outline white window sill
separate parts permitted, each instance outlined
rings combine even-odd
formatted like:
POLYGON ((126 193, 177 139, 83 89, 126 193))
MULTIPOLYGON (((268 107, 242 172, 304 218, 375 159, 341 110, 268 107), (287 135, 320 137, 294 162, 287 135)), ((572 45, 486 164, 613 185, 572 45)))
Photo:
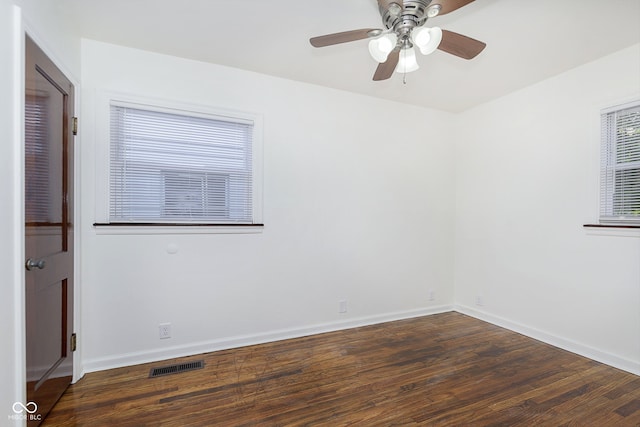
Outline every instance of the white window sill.
POLYGON ((264 224, 243 224, 233 225, 229 224, 209 225, 197 225, 187 224, 183 225, 177 224, 129 224, 125 225, 121 224, 93 224, 97 235, 158 235, 181 234, 258 234, 263 232, 264 224))
POLYGON ((586 224, 583 226, 587 235, 606 236, 633 237, 640 238, 640 226, 609 225, 591 224, 586 224))

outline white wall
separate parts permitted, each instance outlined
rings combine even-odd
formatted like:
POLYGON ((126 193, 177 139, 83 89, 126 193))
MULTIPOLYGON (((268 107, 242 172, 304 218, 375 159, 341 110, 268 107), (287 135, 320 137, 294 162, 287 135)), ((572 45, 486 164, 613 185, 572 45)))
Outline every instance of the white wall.
MULTIPOLYGON (((23 128, 24 30, 29 33, 71 78, 79 75, 80 55, 80 38, 74 35, 72 23, 56 11, 53 3, 31 0, 0 0, 0 104, 0 191, 0 269, 1 275, 0 292, 3 297, 3 307, 0 311, 0 343, 0 364, 3 368, 0 373, 0 424, 6 425, 13 421, 5 417, 13 415, 12 406, 15 401, 25 401, 24 334, 24 256, 23 201, 22 189, 23 183, 23 145, 22 138, 23 128)), ((20 426, 21 420, 14 423, 20 426)))
POLYGON ((640 98, 640 46, 636 45, 462 114, 458 117, 455 264, 455 300, 461 310, 622 368, 640 373, 640 233, 593 233, 583 229, 582 224, 597 223, 599 172, 599 109, 640 98), (482 298, 482 306, 475 305, 478 295, 482 298))
POLYGON ((71 16, 72 10, 56 2, 50 2, 39 0, 14 0, 21 7, 24 29, 39 46, 66 75, 74 84, 78 85, 80 74, 80 39, 74 16, 71 16))
POLYGON ((83 127, 81 196, 83 209, 82 317, 84 366, 87 371, 254 342, 433 312, 452 307, 453 235, 453 144, 449 137, 451 115, 219 66, 85 40, 82 46, 83 127), (93 131, 104 119, 97 101, 104 90, 262 114, 264 123, 264 232, 255 234, 151 235, 101 235, 92 226, 96 201, 108 196, 97 187, 94 167, 108 160, 99 154, 106 134, 93 131), (172 339, 158 340, 158 323, 172 322, 172 339), (348 299, 348 313, 338 315, 338 300, 348 299), (177 245, 179 252, 170 256, 166 249, 169 244, 177 245), (429 300, 429 290, 434 292, 435 300, 429 300))

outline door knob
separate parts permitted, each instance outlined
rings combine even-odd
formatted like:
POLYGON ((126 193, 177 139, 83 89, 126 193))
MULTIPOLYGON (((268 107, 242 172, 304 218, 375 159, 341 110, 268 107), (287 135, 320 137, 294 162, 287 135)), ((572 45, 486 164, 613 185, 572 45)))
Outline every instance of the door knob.
POLYGON ((26 269, 30 271, 36 268, 41 269, 43 269, 46 265, 45 261, 42 259, 38 260, 34 260, 30 258, 26 261, 25 267, 26 265, 26 269))

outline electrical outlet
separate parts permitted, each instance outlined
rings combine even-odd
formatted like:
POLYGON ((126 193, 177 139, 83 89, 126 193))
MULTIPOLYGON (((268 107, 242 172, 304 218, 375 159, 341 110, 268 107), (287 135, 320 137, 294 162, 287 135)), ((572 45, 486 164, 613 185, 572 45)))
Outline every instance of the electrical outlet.
POLYGON ((479 296, 476 296, 475 302, 477 306, 483 306, 484 304, 483 297, 478 295, 479 296))
POLYGON ((428 293, 428 300, 430 301, 434 301, 436 299, 435 296, 435 291, 433 290, 429 290, 428 293))
POLYGON ((339 302, 339 313, 345 313, 348 311, 347 308, 347 300, 342 300, 340 301, 339 302))
POLYGON ((159 324, 159 338, 162 339, 166 339, 171 338, 171 323, 161 323, 163 324, 159 324))

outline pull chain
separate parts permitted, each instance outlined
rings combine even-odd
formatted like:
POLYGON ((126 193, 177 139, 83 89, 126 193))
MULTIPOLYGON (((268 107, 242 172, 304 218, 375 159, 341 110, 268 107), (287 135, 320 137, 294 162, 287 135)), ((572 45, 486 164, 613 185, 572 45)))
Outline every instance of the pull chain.
POLYGON ((403 71, 403 84, 406 85, 406 73, 407 75, 406 68, 406 49, 403 49, 400 53, 404 55, 403 62, 404 66, 403 71))

